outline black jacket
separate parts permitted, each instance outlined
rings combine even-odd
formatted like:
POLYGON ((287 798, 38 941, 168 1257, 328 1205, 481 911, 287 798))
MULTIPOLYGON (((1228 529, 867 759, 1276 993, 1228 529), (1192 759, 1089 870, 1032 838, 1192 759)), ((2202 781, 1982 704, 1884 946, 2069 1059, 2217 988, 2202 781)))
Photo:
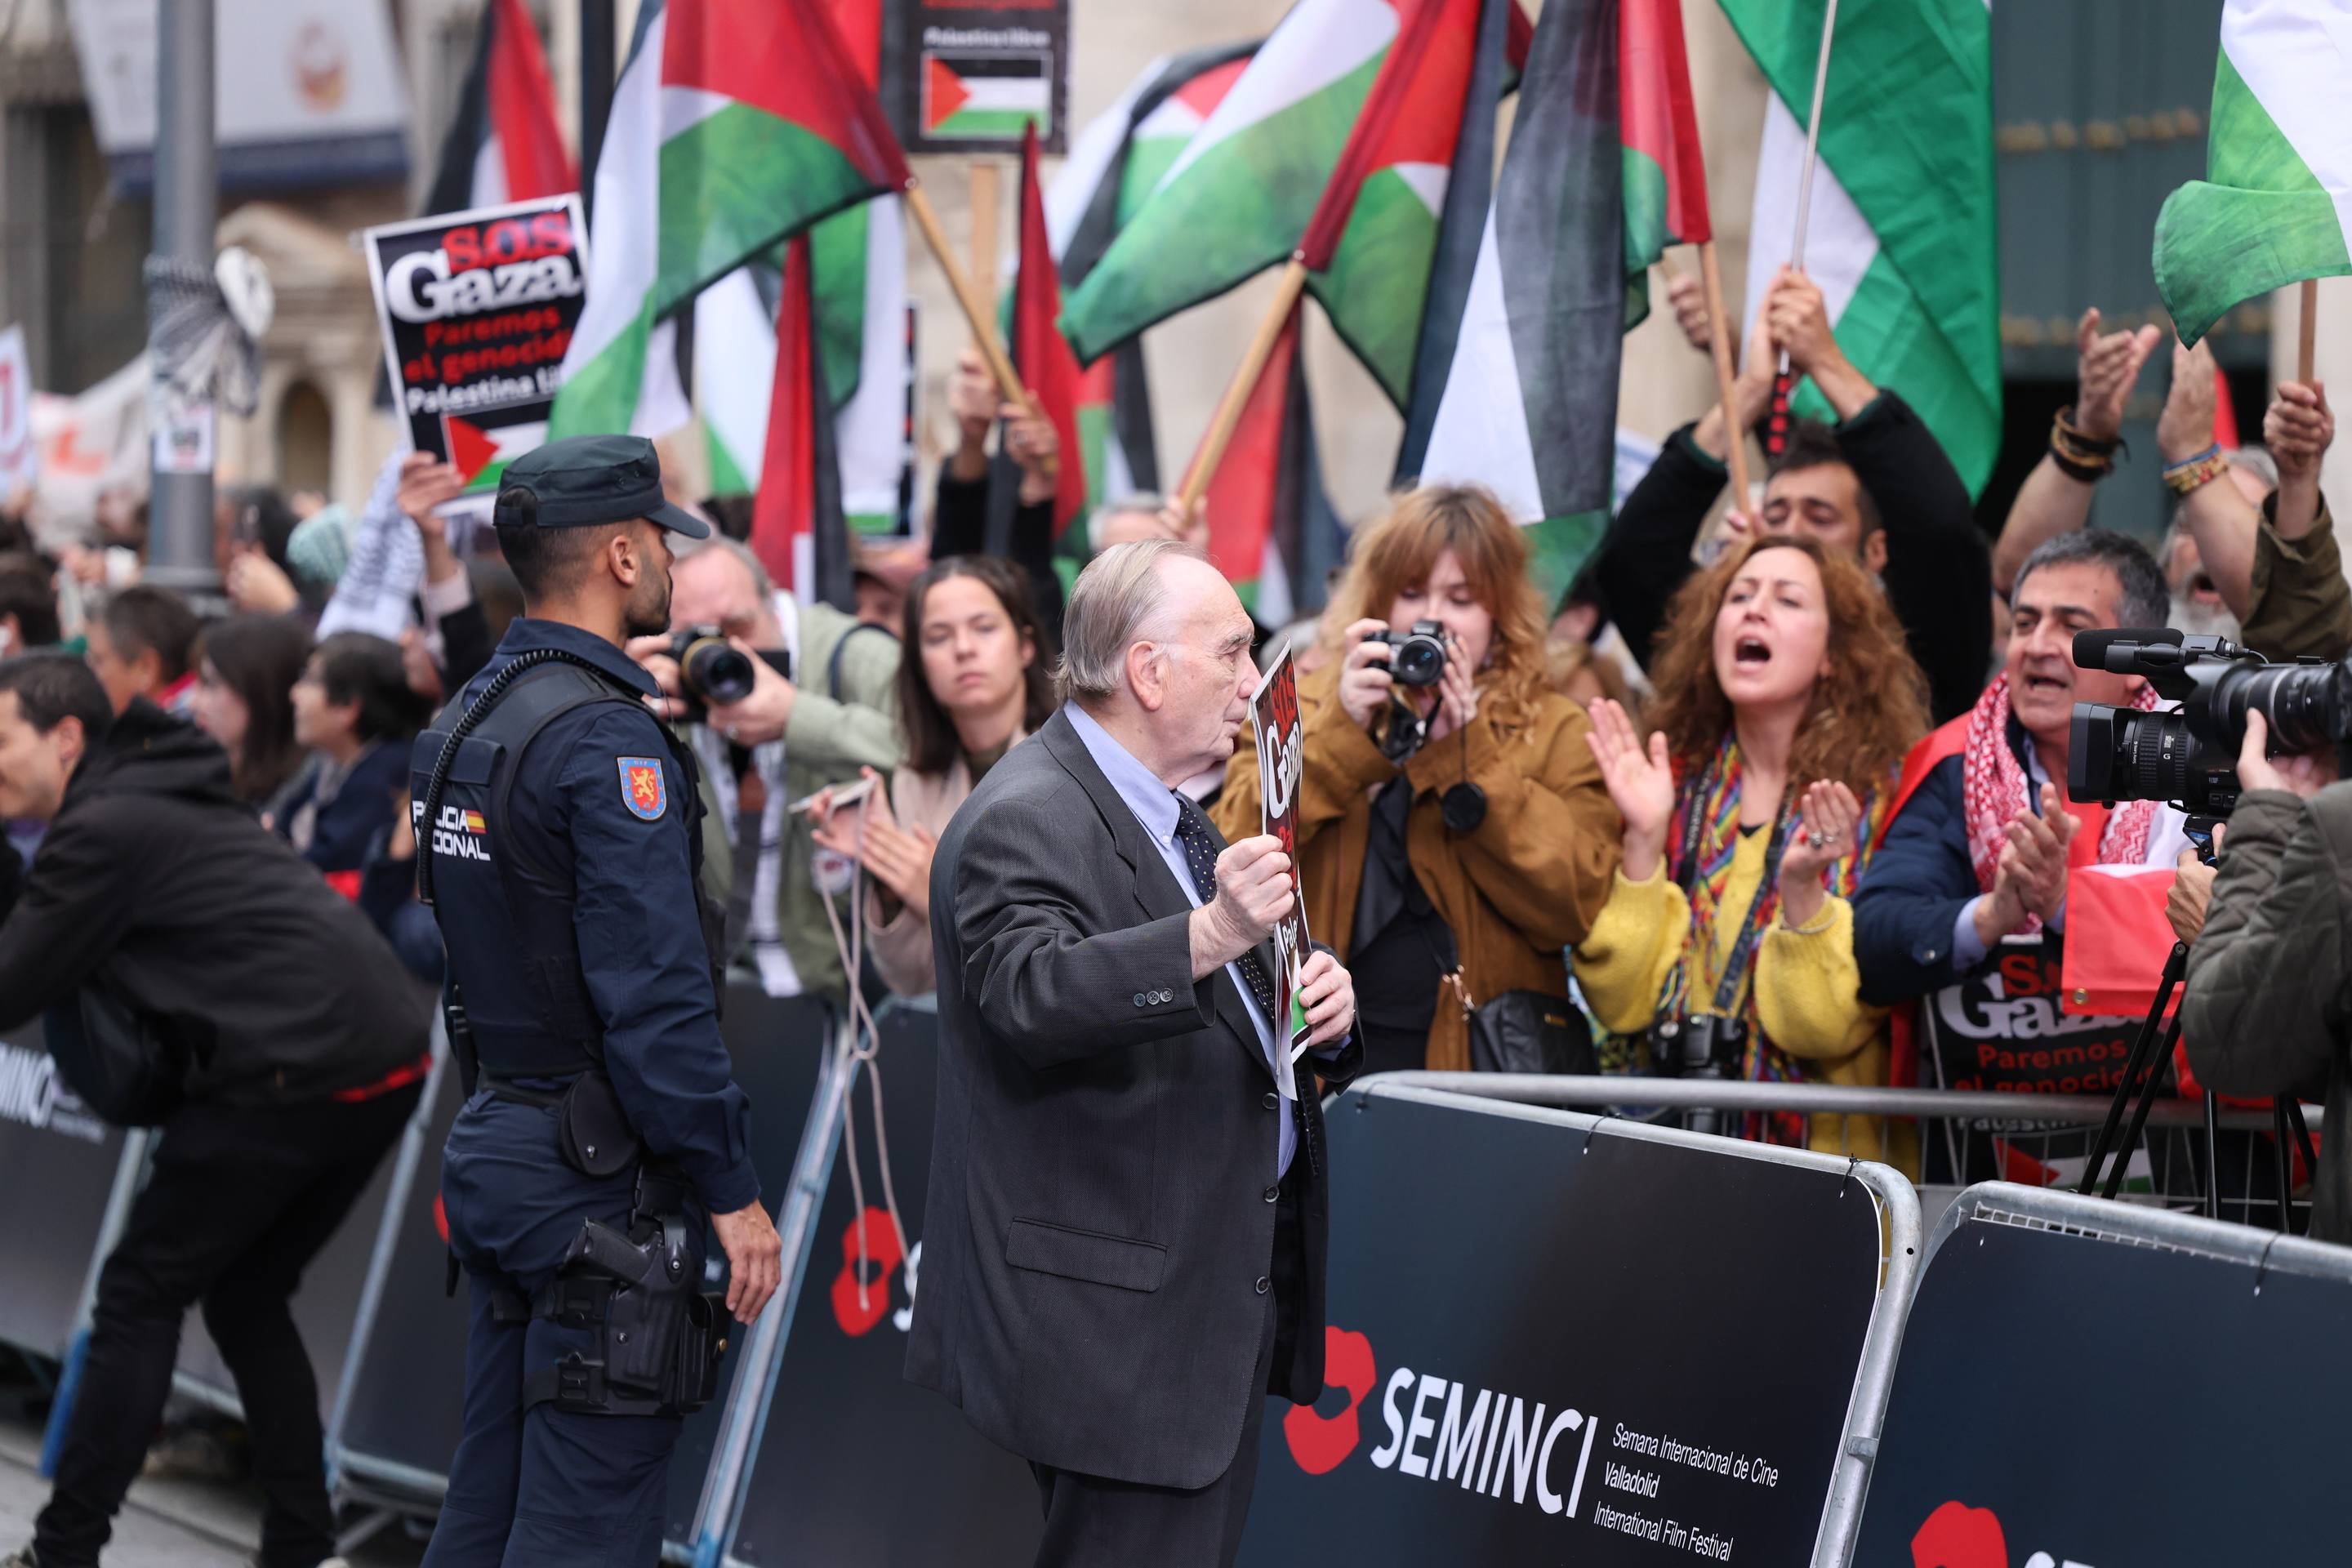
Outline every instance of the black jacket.
MULTIPOLYGON (((1052 501, 1014 505, 1004 555, 1022 567, 1030 578, 1033 605, 1049 641, 1058 647, 1065 604, 1063 586, 1055 563, 1052 501)), ((991 481, 958 479, 943 463, 939 472, 929 550, 933 560, 988 553, 988 521, 992 501, 991 481)), ((1017 476, 1007 475, 1006 484, 1017 483, 1017 476)))
MULTIPOLYGON (((940 1085, 924 1265, 908 1345, 907 1376, 952 1400, 982 1436, 1033 1462, 1139 1484, 1199 1489, 1231 1467, 1252 1404, 1269 1392, 1311 1402, 1322 1390, 1328 1159, 1313 1090, 1302 1081, 1300 1141, 1293 1161, 1303 1236, 1295 1345, 1256 1385, 1276 1218, 1273 1157, 1283 1102, 1238 990, 1223 967, 1194 982, 1188 930, 1192 904, 1064 713, 994 766, 944 834, 932 862, 931 926, 939 979, 940 1085)), ((1352 1043, 1321 1073, 1337 1084, 1360 1068, 1361 1047, 1352 1043)))
POLYGON ((142 700, 134 701, 73 774, 63 806, 27 868, 13 847, 0 842, 0 1029, 14 1028, 71 999, 92 980, 190 1045, 197 1063, 190 1098, 248 1103, 303 1100, 374 1083, 427 1050, 431 998, 411 980, 362 911, 326 885, 316 869, 256 821, 231 791, 228 758, 215 741, 142 700))
MULTIPOLYGON (((1927 682, 1934 721, 1940 723, 1971 708, 1990 676, 1991 576, 1989 546, 1975 522, 1967 489, 1931 432, 1898 395, 1885 392, 1835 430, 1843 452, 1884 521, 1888 546, 1881 580, 1927 682)), ((1692 553, 1705 518, 1726 482, 1725 466, 1696 447, 1687 425, 1670 437, 1652 468, 1626 498, 1594 565, 1595 580, 1627 645, 1646 666, 1674 593, 1693 571, 1692 553)))

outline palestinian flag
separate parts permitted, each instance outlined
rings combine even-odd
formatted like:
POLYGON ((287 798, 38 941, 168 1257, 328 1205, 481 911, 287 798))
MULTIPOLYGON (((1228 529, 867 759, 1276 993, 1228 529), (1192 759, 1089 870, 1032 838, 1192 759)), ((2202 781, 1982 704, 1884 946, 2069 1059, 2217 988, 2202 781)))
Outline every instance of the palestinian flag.
POLYGON ((1052 133, 1050 56, 1047 50, 939 52, 925 49, 920 59, 920 113, 926 140, 1002 142, 1031 131, 1052 133))
MULTIPOLYGON (((1822 289, 1841 350, 1872 383, 1897 391, 1927 423, 1973 495, 1988 479, 2000 442, 2001 392, 1989 12, 1985 0, 1916 0, 1842 7, 1825 100, 1805 253, 1806 272, 1822 289)), ((1790 256, 1795 201, 1820 47, 1824 0, 1722 0, 1723 8, 1773 89, 1763 131, 1748 249, 1748 300, 1760 302, 1773 273, 1790 256)), ((1827 402, 1807 383, 1794 403, 1797 414, 1831 417, 1827 402)))
POLYGON ((908 171, 873 92, 856 71, 820 0, 646 0, 632 55, 615 91, 596 184, 588 302, 571 350, 551 421, 554 436, 632 429, 643 424, 639 404, 655 324, 741 264, 835 212, 907 185, 908 171))
POLYGON ((2336 0, 2225 0, 2211 102, 2207 180, 2189 183, 2168 197, 2157 219, 2153 263, 2158 290, 2183 342, 2192 345, 2238 303, 2286 284, 2352 273, 2352 122, 2346 113, 2347 81, 2352 79, 2352 27, 2336 0))
POLYGON ((824 385, 822 356, 816 352, 809 237, 795 236, 786 247, 761 479, 756 495, 750 542, 775 583, 806 603, 822 601, 845 610, 854 606, 849 543, 833 432, 832 401, 824 385))
MULTIPOLYGON (((1423 483, 1481 484, 1494 491, 1515 520, 1528 527, 1533 572, 1547 604, 1556 602, 1601 536, 1612 501, 1616 396, 1624 312, 1623 228, 1617 9, 1614 0, 1547 0, 1536 27, 1519 91, 1517 117, 1458 314, 1447 324, 1432 312, 1431 333, 1453 328, 1444 373, 1416 376, 1416 402, 1436 398, 1417 476, 1423 483)), ((1481 43, 1486 69, 1500 53, 1502 19, 1490 14, 1481 43)))
POLYGON ((1054 531, 1059 540, 1081 514, 1087 500, 1087 482, 1077 426, 1081 385, 1079 366, 1057 324, 1062 300, 1062 289, 1050 242, 1038 168, 1038 134, 1034 124, 1024 132, 1019 216, 1020 251, 1014 284, 1009 348, 1019 376, 1055 429, 1062 455, 1054 509, 1054 531))
MULTIPOLYGON (((1144 199, 1240 77, 1257 45, 1244 42, 1155 59, 1129 86, 1111 108, 1076 134, 1062 167, 1045 192, 1045 216, 1065 293, 1082 282, 1144 199)), ((1143 343, 1136 337, 1083 368, 1076 427, 1087 481, 1086 511, 1160 484, 1143 343)), ((1084 538, 1069 535, 1074 551, 1083 552, 1084 538)))
POLYGON ((1205 492, 1210 561, 1234 584, 1244 605, 1262 626, 1277 628, 1324 602, 1326 574, 1343 556, 1341 531, 1322 483, 1299 342, 1303 306, 1295 307, 1251 393, 1227 449, 1205 492))
MULTIPOLYGON (((897 196, 883 196, 827 217, 809 230, 818 353, 835 409, 835 430, 845 508, 852 528, 861 532, 887 533, 899 531, 906 510, 910 445, 904 217, 897 196)), ((738 269, 698 297, 694 316, 695 394, 706 437, 714 494, 750 494, 757 490, 761 472, 782 289, 782 250, 738 269)), ((881 15, 880 0, 829 0, 832 16, 861 76, 871 87, 878 80, 881 15)))
POLYGON ((1480 0, 1298 0, 1069 300, 1063 323, 1082 362, 1089 362, 1169 316, 1229 289, 1292 254, 1329 190, 1344 204, 1344 230, 1316 261, 1309 287, 1339 334, 1399 405, 1404 403, 1445 192, 1462 124, 1480 0))
POLYGON ((540 39, 521 0, 491 0, 482 15, 476 51, 460 89, 457 113, 442 146, 439 163, 423 210, 428 214, 459 211, 560 195, 577 189, 577 175, 559 129, 550 73, 540 39))
POLYGON ((1627 330, 1638 324, 1649 312, 1648 271, 1671 246, 1701 244, 1712 238, 1704 166, 1693 101, 1679 0, 1621 0, 1619 17, 1620 126, 1623 180, 1627 330))

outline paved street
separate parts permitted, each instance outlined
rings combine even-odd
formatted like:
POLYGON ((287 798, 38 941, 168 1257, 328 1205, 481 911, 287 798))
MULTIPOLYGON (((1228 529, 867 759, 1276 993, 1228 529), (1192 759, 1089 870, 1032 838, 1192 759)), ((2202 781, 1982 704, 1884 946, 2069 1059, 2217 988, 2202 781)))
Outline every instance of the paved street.
MULTIPOLYGON (((105 1568, 245 1568, 259 1540, 258 1496, 247 1488, 184 1481, 142 1481, 134 1487, 104 1558, 105 1568)), ((36 1474, 42 1433, 13 1390, 0 1393, 0 1556, 29 1540, 35 1517, 48 1494, 47 1484, 36 1474)), ((412 1568, 422 1557, 422 1543, 407 1540, 394 1525, 352 1553, 356 1568, 412 1568)))

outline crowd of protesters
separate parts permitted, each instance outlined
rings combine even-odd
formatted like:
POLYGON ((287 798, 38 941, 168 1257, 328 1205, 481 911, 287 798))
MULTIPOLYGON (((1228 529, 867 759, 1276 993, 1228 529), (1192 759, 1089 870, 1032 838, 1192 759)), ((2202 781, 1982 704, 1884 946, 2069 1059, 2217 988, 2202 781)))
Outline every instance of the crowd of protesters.
MULTIPOLYGON (((1570 1001, 1604 1072, 1699 1067, 1746 1080, 1878 1086, 1933 1081, 1906 1042, 1910 1010, 2037 933, 2063 933, 2070 873, 2088 864, 2183 866, 2175 903, 2191 933, 2210 883, 2168 806, 2070 802, 2063 792, 2073 703, 2156 704, 2139 678, 2076 668, 2070 640, 2085 628, 2158 625, 2240 638, 2271 658, 2341 658, 2352 645, 2352 605, 2316 474, 2335 432, 2322 387, 2282 384, 2256 446, 2220 451, 2210 352, 2177 350, 2156 444, 2178 504, 2158 550, 2086 524, 2095 488, 2118 459, 2124 404, 2159 337, 2079 323, 2079 388, 1997 535, 1979 529, 1964 483, 1900 388, 1874 385, 1839 349, 1818 287, 1784 269, 1756 310, 1732 397, 1674 432, 1561 601, 1538 602, 1519 530, 1478 488, 1405 489, 1356 527, 1325 609, 1260 647, 1295 658, 1305 746, 1297 838, 1309 929, 1352 964, 1371 1067, 1466 1069, 1479 1002, 1517 992, 1570 1001), (1756 495, 1725 497, 1729 450, 1762 423, 1782 353, 1835 416, 1795 421, 1756 495), (1387 632, 1437 622, 1448 657, 1435 685, 1394 683, 1387 632)), ((667 637, 633 644, 703 762, 707 873, 741 976, 774 994, 929 992, 931 850, 973 785, 1052 712, 1066 567, 1053 521, 1058 454, 1052 425, 1001 402, 974 355, 949 384, 954 433, 921 539, 862 550, 853 606, 803 603, 778 588, 748 541, 745 498, 705 499, 719 534, 677 560, 672 629, 711 628, 757 656, 750 695, 712 706, 684 688, 667 637), (844 964, 861 923, 864 973, 844 964)), ((175 592, 137 583, 136 537, 48 555, 0 552, 0 652, 58 647, 83 657, 118 715, 144 705, 217 742, 234 797, 368 919, 419 978, 440 973, 433 922, 414 901, 407 756, 436 708, 480 668, 519 605, 511 574, 448 519, 463 477, 426 456, 394 458, 360 510, 248 489, 223 494, 215 546, 232 613, 205 621, 175 592)), ((1916 1128, 1879 1118, 1767 1115, 1734 1130, 1921 1168, 1916 1128)), ((1162 537, 1198 548, 1207 520, 1149 495, 1111 500, 1081 525, 1092 548, 1162 537)), ((1230 766, 1188 786, 1229 837, 1256 831, 1259 760, 1246 733, 1230 766)), ((1695 345, 1707 328, 1686 279, 1671 294, 1695 345)))

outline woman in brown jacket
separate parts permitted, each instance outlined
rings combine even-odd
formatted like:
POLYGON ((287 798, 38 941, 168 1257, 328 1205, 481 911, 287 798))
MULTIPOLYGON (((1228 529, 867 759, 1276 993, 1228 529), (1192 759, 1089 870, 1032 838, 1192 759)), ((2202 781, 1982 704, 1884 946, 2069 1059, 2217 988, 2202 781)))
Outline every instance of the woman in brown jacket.
MULTIPOLYGON (((828 791, 812 807, 817 845, 860 860, 870 876, 866 920, 877 969, 894 994, 928 994, 935 986, 929 900, 930 866, 937 841, 992 763, 1045 721, 1054 709, 1052 686, 1042 653, 1045 640, 1026 574, 1019 565, 996 557, 960 556, 936 562, 910 584, 905 605, 898 696, 906 762, 894 772, 887 793, 834 810, 828 791)), ((874 786, 879 779, 871 768, 862 771, 874 786)))
MULTIPOLYGON (((1414 1068, 1468 1069, 1466 1015, 1444 972, 1458 954, 1463 987, 1474 1005, 1512 989, 1567 996, 1563 948, 1581 939, 1608 898, 1618 863, 1621 824, 1587 742, 1584 710, 1548 688, 1544 626, 1522 533, 1483 489, 1426 488, 1399 498, 1384 518, 1359 531, 1325 626, 1339 627, 1329 665, 1299 683, 1304 759, 1297 825, 1308 934, 1341 952, 1356 980, 1367 1071, 1414 1068), (1448 654, 1435 684, 1392 682, 1391 645, 1366 637, 1427 620, 1444 627, 1448 654)), ((1229 839, 1260 832, 1259 761, 1246 725, 1212 816, 1229 839)))

